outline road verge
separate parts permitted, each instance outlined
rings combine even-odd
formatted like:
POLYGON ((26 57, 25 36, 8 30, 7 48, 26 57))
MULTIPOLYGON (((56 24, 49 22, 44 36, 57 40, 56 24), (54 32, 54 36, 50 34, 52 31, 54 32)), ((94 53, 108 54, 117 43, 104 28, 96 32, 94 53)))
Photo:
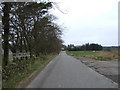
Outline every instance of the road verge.
POLYGON ((53 54, 55 55, 52 54, 50 55, 48 55, 42 56, 36 59, 35 62, 29 65, 28 66, 25 71, 24 69, 23 71, 18 73, 19 74, 13 75, 15 76, 10 79, 11 80, 5 81, 3 83, 3 88, 23 88, 32 81, 39 72, 42 71, 43 68, 57 55, 53 54))

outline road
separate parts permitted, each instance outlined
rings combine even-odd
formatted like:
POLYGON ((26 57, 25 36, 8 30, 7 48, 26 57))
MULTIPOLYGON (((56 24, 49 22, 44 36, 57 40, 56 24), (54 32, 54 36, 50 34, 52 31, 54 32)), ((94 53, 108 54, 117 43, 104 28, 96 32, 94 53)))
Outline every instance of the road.
POLYGON ((104 76, 96 72, 82 63, 81 62, 81 61, 76 59, 73 57, 68 55, 63 51, 56 57, 45 67, 43 71, 38 74, 36 78, 25 88, 116 88, 119 86, 111 80, 104 76))

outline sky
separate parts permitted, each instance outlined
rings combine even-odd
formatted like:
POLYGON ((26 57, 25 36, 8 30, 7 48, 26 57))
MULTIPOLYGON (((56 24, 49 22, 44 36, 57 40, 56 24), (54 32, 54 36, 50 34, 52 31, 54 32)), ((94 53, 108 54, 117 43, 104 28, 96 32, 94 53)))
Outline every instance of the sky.
POLYGON ((55 22, 59 24, 62 28, 63 33, 62 38, 64 42, 65 45, 72 44, 77 45, 81 45, 87 43, 97 43, 102 45, 103 46, 117 46, 118 44, 118 4, 119 0, 54 0, 52 1, 57 2, 57 4, 50 12, 58 18, 55 22))

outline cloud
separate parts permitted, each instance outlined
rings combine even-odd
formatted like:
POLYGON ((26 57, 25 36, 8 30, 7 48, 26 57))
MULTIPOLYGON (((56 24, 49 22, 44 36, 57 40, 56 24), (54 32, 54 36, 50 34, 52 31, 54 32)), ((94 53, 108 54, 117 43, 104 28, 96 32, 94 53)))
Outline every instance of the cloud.
POLYGON ((64 23, 64 26, 67 27, 67 30, 64 31, 67 33, 64 33, 63 38, 63 39, 65 42, 65 44, 69 44, 72 43, 76 44, 80 44, 80 40, 82 45, 83 44, 89 42, 93 42, 100 43, 103 45, 118 45, 118 0, 55 0, 60 3, 58 4, 60 8, 60 9, 67 12, 67 14, 64 14, 59 11, 60 10, 55 9, 51 12, 58 17, 57 23, 62 24, 64 23))

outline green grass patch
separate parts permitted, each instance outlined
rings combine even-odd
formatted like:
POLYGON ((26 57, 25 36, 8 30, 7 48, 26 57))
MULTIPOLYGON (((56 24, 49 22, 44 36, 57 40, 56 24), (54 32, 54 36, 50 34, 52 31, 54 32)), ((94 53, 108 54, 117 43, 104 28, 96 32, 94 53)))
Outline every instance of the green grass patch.
MULTIPOLYGON (((13 88, 18 86, 20 82, 26 79, 27 78, 33 73, 38 70, 43 68, 49 61, 53 59, 56 55, 48 55, 46 56, 41 56, 37 58, 36 59, 34 62, 34 63, 29 64, 25 69, 21 70, 14 69, 14 71, 13 69, 14 73, 10 73, 8 77, 9 77, 11 78, 7 78, 6 80, 3 80, 2 87, 5 88, 13 88)), ((5 75, 7 76, 6 73, 5 75)))
POLYGON ((92 51, 67 51, 68 54, 75 56, 81 56, 90 55, 94 55, 98 53, 99 52, 101 51, 94 51, 96 52, 92 51))

